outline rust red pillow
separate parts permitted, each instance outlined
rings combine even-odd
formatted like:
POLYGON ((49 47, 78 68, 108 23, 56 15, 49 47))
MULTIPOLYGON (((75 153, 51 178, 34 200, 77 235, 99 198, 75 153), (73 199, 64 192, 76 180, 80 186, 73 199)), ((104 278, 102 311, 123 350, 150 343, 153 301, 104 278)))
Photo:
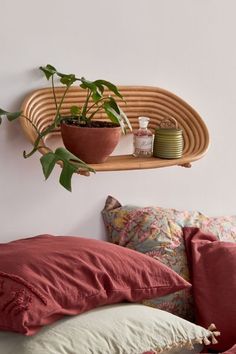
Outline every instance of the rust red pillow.
POLYGON ((166 266, 156 260, 135 251, 103 241, 79 237, 65 236, 39 235, 31 238, 23 239, 0 245, 0 329, 22 333, 26 335, 31 335, 37 332, 41 326, 54 322, 64 315, 74 315, 102 305, 116 303, 124 301, 137 302, 145 299, 163 295, 192 286, 166 266))
POLYGON ((210 323, 214 323, 221 334, 217 339, 219 343, 213 346, 213 349, 221 352, 226 350, 236 343, 236 334, 235 330, 236 316, 235 297, 236 299, 236 243, 219 241, 217 237, 211 234, 206 233, 197 228, 187 227, 183 229, 188 259, 192 281, 197 323, 202 326, 208 327, 210 323))

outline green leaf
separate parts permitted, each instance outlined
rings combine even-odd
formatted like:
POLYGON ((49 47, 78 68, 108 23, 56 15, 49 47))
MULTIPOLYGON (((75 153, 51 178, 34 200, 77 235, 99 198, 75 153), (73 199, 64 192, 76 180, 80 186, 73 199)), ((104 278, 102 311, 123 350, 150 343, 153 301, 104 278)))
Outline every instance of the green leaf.
POLYGON ((81 108, 75 105, 73 105, 72 107, 71 105, 70 112, 72 116, 79 116, 81 113, 81 108))
POLYGON ((123 97, 116 86, 110 82, 105 80, 98 80, 94 81, 94 84, 97 85, 101 85, 105 86, 117 96, 121 98, 122 100, 123 98, 123 97))
POLYGON ((94 90, 92 96, 94 102, 96 103, 103 97, 104 87, 100 84, 96 84, 94 81, 93 84, 95 84, 96 88, 95 92, 94 90))
POLYGON ((40 160, 42 167, 45 178, 46 180, 49 177, 57 161, 57 159, 54 153, 53 152, 49 152, 41 157, 40 160))
POLYGON ((77 170, 76 166, 75 166, 70 163, 66 163, 64 162, 62 170, 59 181, 62 186, 69 191, 71 191, 71 181, 73 173, 75 173, 77 170))
POLYGON ((86 78, 81 78, 82 84, 80 86, 81 88, 90 90, 92 94, 92 98, 95 103, 97 103, 102 97, 103 90, 101 91, 100 89, 101 85, 98 85, 94 84, 94 82, 84 79, 86 78))
POLYGON ((120 115, 111 107, 109 102, 104 102, 104 103, 103 107, 105 111, 109 118, 112 122, 120 125, 121 120, 120 119, 120 115))
POLYGON ((98 88, 101 93, 102 96, 104 91, 104 86, 103 85, 96 82, 96 81, 92 82, 95 83, 95 84, 98 88))
POLYGON ((96 91, 92 93, 92 98, 95 103, 97 103, 102 97, 101 93, 100 93, 97 91, 96 91))
POLYGON ((61 77, 60 81, 62 84, 67 86, 68 87, 69 87, 77 80, 74 74, 67 74, 69 75, 65 75, 61 77))
POLYGON ((109 102, 111 107, 120 115, 120 109, 118 105, 113 97, 109 97, 109 102))
POLYGON ((96 92, 97 90, 97 86, 91 81, 84 79, 86 78, 81 78, 82 85, 81 83, 80 87, 84 89, 88 89, 92 91, 92 92, 96 92))
POLYGON ((75 76, 74 74, 68 74, 62 73, 57 71, 57 76, 61 78, 66 77, 64 76, 69 76, 73 75, 75 78, 75 81, 81 81, 81 79, 76 77, 75 76))
POLYGON ((109 102, 111 107, 118 113, 119 117, 120 124, 122 128, 123 134, 125 131, 125 126, 127 126, 128 127, 130 131, 132 131, 132 127, 128 118, 124 112, 121 108, 116 102, 113 97, 109 97, 109 102))
POLYGON ((50 152, 42 156, 40 160, 43 170, 44 175, 46 179, 49 177, 57 161, 62 161, 63 163, 62 170, 59 181, 62 186, 71 192, 71 181, 72 175, 78 171, 78 169, 82 169, 86 170, 90 172, 95 172, 95 170, 64 148, 57 148, 54 152, 50 152))
POLYGON ((123 133, 124 135, 126 132, 126 127, 127 125, 131 132, 132 131, 132 127, 130 123, 128 118, 121 108, 112 100, 108 101, 110 102, 105 101, 103 107, 106 113, 112 122, 117 123, 120 125, 123 133), (118 107, 119 112, 118 114, 117 109, 118 107))
POLYGON ((0 116, 0 126, 2 122, 2 118, 0 116))
POLYGON ((48 81, 51 77, 52 76, 57 73, 57 72, 56 68, 49 64, 45 65, 47 66, 40 66, 39 68, 45 75, 48 81))
POLYGON ((121 118, 125 125, 127 125, 130 131, 132 132, 132 126, 127 116, 124 112, 120 107, 119 105, 120 114, 121 118))
POLYGON ((9 121, 12 121, 20 117, 22 113, 22 111, 17 111, 19 112, 13 112, 9 113, 6 115, 9 121))
POLYGON ((76 162, 76 165, 77 169, 80 168, 85 169, 91 172, 95 172, 95 170, 88 165, 82 160, 77 157, 66 149, 67 148, 60 147, 55 150, 55 154, 57 155, 59 160, 66 161, 73 161, 73 163, 76 162))
POLYGON ((0 108, 0 117, 5 116, 6 116, 9 121, 12 121, 20 117, 22 113, 22 111, 13 112, 9 112, 4 110, 0 108))
POLYGON ((8 112, 0 108, 0 116, 5 116, 8 112))

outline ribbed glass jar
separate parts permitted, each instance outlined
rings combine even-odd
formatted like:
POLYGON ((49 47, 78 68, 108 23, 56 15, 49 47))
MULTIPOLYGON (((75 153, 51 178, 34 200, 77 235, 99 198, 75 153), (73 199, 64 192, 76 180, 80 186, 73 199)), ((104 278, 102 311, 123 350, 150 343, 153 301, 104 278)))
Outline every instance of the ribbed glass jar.
POLYGON ((153 147, 153 156, 166 159, 174 159, 181 158, 183 153, 183 137, 182 130, 177 128, 157 128, 155 132, 154 142, 153 147))

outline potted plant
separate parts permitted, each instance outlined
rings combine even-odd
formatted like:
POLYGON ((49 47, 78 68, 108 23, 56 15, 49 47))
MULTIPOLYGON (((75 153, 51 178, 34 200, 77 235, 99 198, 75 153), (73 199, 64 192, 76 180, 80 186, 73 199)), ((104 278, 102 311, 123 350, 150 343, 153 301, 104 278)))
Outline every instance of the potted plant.
POLYGON ((118 104, 113 96, 124 99, 115 85, 105 80, 99 80, 91 81, 87 80, 83 77, 79 78, 72 74, 65 74, 60 72, 53 66, 49 64, 39 68, 44 74, 47 80, 51 81, 52 94, 54 99, 55 107, 55 115, 53 121, 45 128, 41 131, 33 124, 30 118, 24 115, 22 111, 13 112, 9 112, 0 108, 0 123, 4 116, 10 121, 22 117, 30 122, 33 126, 37 134, 32 150, 29 153, 23 152, 23 156, 27 158, 31 156, 40 149, 40 143, 45 137, 59 127, 61 127, 62 136, 65 147, 58 148, 54 151, 50 151, 41 157, 40 160, 45 178, 49 177, 56 163, 60 161, 62 165, 62 170, 59 181, 67 190, 71 190, 71 179, 73 174, 77 172, 87 175, 96 171, 87 164, 90 163, 101 163, 110 155, 118 142, 121 130, 124 134, 127 128, 133 130, 127 117, 118 104), (70 114, 65 116, 60 113, 67 94, 71 86, 78 81, 80 88, 86 90, 86 98, 82 105, 74 105, 70 107, 70 114), (55 79, 58 79, 65 89, 60 99, 57 98, 55 88, 55 79), (102 110, 110 121, 95 120, 96 114, 102 110), (106 142, 110 143, 108 147, 104 147, 106 142), (112 139, 109 135, 113 135, 112 139))

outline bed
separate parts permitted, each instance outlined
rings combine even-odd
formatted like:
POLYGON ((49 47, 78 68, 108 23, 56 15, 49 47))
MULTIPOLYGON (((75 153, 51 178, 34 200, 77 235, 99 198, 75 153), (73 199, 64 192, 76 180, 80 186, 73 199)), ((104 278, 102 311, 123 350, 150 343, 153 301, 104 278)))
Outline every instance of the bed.
POLYGON ((231 324, 235 322, 234 295, 234 276, 225 270, 235 264, 236 217, 210 218, 198 212, 182 211, 157 207, 142 207, 130 205, 123 205, 113 197, 108 197, 102 212, 108 235, 108 242, 77 236, 38 235, 0 245, 0 353, 9 354, 40 354, 45 353, 64 354, 107 354, 196 353, 209 350, 227 353, 236 341, 231 324), (221 300, 222 288, 228 301, 221 300), (219 255, 224 254, 224 262, 219 262, 219 255))

